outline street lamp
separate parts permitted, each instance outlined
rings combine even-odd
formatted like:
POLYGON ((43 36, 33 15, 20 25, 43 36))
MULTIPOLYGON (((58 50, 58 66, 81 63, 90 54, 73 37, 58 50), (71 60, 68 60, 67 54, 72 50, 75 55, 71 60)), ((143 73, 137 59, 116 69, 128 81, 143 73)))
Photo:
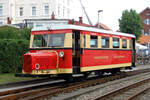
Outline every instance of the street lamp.
POLYGON ((100 28, 99 17, 99 13, 104 11, 102 10, 98 10, 98 28, 100 28))

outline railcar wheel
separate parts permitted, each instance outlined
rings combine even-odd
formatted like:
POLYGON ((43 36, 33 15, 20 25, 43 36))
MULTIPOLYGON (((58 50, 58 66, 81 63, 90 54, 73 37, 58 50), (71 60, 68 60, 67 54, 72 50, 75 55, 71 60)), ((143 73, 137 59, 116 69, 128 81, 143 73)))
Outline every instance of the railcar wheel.
POLYGON ((59 73, 58 78, 66 80, 68 82, 72 82, 73 81, 73 77, 72 74, 60 74, 59 73))
POLYGON ((97 70, 99 71, 95 71, 95 75, 98 75, 99 77, 103 76, 104 72, 104 71, 97 70))
POLYGON ((116 68, 118 69, 112 69, 111 74, 116 75, 116 74, 120 74, 120 68, 116 68))
POLYGON ((87 79, 88 77, 91 73, 92 72, 84 72, 83 75, 83 79, 87 79))
POLYGON ((64 75, 64 80, 66 80, 68 82, 73 82, 74 80, 73 76, 71 75, 73 74, 68 74, 64 75))

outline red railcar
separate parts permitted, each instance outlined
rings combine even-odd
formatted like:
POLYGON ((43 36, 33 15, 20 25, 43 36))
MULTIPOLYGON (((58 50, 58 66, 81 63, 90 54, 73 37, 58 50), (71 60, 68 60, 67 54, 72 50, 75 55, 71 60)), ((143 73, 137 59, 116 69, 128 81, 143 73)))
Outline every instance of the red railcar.
POLYGON ((130 68, 135 65, 136 60, 135 59, 135 36, 133 35, 124 33, 101 30, 96 28, 79 26, 71 25, 52 25, 48 27, 46 27, 34 28, 31 33, 30 46, 30 51, 23 56, 23 74, 26 75, 54 75, 52 74, 59 75, 70 75, 81 74, 85 75, 88 73, 95 71, 99 73, 108 71, 115 72, 119 71, 122 68, 130 68))

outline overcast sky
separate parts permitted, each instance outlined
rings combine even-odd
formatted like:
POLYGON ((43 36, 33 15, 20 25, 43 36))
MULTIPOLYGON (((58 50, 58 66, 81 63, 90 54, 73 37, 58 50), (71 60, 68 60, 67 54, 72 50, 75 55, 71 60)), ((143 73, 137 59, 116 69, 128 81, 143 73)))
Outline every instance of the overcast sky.
MULTIPOLYGON (((150 7, 150 0, 82 0, 83 5, 84 5, 89 16, 93 24, 97 24, 96 23, 98 20, 98 12, 96 11, 101 10, 103 10, 104 11, 100 13, 99 19, 100 19, 99 21, 104 24, 111 28, 111 29, 115 31, 119 29, 119 24, 118 19, 121 18, 122 12, 123 11, 127 9, 129 10, 132 9, 136 10, 138 14, 139 13, 142 12, 145 8, 150 7)), ((74 4, 78 4, 73 7, 73 11, 75 15, 74 16, 75 20, 78 20, 79 15, 80 16, 84 17, 84 22, 87 23, 87 19, 86 19, 85 15, 81 9, 81 7, 79 3, 79 0, 75 0, 76 3, 74 4)))

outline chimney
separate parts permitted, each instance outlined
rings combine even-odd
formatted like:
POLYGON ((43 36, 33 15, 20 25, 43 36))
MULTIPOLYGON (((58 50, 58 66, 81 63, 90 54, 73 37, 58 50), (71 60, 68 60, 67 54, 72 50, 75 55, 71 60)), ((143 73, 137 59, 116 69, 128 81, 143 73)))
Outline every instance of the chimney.
POLYGON ((51 18, 53 21, 55 19, 55 15, 53 11, 52 13, 51 18))
POLYGON ((11 24, 11 20, 10 17, 7 17, 7 24, 11 24))
POLYGON ((73 25, 75 21, 74 20, 73 18, 71 21, 73 25))
POLYGON ((79 22, 82 23, 83 23, 82 17, 79 17, 79 22))

